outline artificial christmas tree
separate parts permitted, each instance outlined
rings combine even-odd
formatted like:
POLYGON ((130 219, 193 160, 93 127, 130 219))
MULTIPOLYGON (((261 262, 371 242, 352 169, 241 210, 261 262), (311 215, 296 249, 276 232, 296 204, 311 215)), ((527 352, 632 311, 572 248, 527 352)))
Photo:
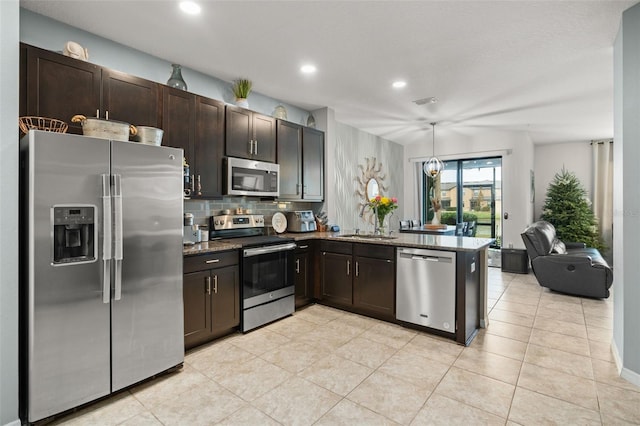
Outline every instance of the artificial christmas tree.
POLYGON ((598 223, 591 209, 589 201, 586 196, 586 191, 575 174, 563 168, 561 172, 555 174, 554 179, 549 185, 541 219, 551 223, 556 229, 557 238, 565 242, 581 242, 586 243, 587 247, 593 247, 601 250, 605 248, 597 230, 598 223))

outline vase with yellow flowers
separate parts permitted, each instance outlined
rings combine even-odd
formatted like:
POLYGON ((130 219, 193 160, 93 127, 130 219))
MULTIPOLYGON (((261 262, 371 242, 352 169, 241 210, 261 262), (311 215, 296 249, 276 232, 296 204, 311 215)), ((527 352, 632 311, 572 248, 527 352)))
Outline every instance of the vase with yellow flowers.
POLYGON ((385 232, 385 219, 387 215, 392 214, 393 211, 398 208, 398 202, 397 198, 393 197, 385 197, 379 195, 375 197, 370 199, 368 203, 369 208, 373 211, 376 217, 378 225, 376 229, 375 228, 375 233, 384 234, 385 232))

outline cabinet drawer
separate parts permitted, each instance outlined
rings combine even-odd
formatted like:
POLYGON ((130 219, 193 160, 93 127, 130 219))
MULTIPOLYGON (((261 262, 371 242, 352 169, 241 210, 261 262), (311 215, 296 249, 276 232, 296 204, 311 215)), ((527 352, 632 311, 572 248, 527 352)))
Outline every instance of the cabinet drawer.
POLYGON ((354 244, 354 248, 353 251, 354 255, 372 258, 382 259, 394 261, 395 259, 395 248, 391 246, 380 245, 372 244, 354 244))
POLYGON ((187 273, 238 264, 238 257, 239 255, 237 250, 233 250, 231 251, 227 251, 201 255, 197 255, 184 257, 183 273, 187 273))
POLYGON ((353 250, 352 243, 341 242, 335 241, 330 241, 322 240, 320 244, 320 250, 324 252, 324 251, 328 252, 344 254, 352 254, 353 250))

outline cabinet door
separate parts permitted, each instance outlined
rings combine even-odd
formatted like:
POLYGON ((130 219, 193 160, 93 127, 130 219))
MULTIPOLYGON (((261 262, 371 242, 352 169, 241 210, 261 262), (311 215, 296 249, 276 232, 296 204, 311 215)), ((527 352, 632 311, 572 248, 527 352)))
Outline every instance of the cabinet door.
POLYGON ((250 159, 253 152, 252 115, 251 111, 246 110, 242 108, 227 105, 225 117, 225 139, 226 155, 229 156, 250 159))
POLYGON ((82 134, 82 129, 80 123, 71 123, 71 116, 79 114, 94 118, 101 105, 101 68, 95 65, 31 46, 27 46, 26 74, 27 78, 26 91, 26 115, 42 116, 62 120, 69 124, 69 133, 82 134))
POLYGON ((302 151, 302 127, 298 125, 284 121, 277 120, 277 160, 280 167, 280 198, 287 199, 302 199, 302 165, 301 161, 302 151))
POLYGON ((239 325, 240 319, 239 280, 239 270, 238 266, 228 266, 230 267, 218 268, 211 271, 212 279, 212 330, 214 334, 225 331, 239 325))
POLYGON ((185 347, 191 347, 207 339, 211 333, 211 297, 209 293, 211 286, 209 280, 211 279, 209 270, 197 272, 189 273, 183 275, 184 330, 185 338, 185 347))
POLYGON ((328 252, 322 252, 321 263, 322 277, 321 292, 321 296, 324 301, 331 302, 341 305, 351 306, 353 301, 352 292, 352 277, 353 271, 352 256, 348 255, 328 252))
POLYGON ((355 307, 377 314, 386 319, 395 319, 395 262, 391 259, 380 259, 355 256, 353 288, 353 303, 355 307))
POLYGON ((276 163, 276 120, 272 117, 266 116, 261 114, 253 113, 253 132, 254 146, 252 158, 263 161, 276 163))
POLYGON ((178 89, 167 87, 163 87, 163 102, 162 127, 164 132, 162 145, 184 149, 184 156, 191 167, 195 167, 194 138, 194 124, 195 95, 183 91, 178 89))
POLYGON ((294 276, 295 290, 295 302, 296 308, 306 305, 312 300, 313 296, 312 279, 311 275, 310 254, 308 251, 297 251, 294 255, 294 264, 295 272, 294 276))
POLYGON ((195 112, 195 174, 200 177, 201 197, 217 197, 222 195, 222 160, 224 145, 224 103, 196 95, 195 112))
POLYGON ((310 201, 323 201, 324 195, 324 133, 315 129, 307 128, 303 128, 303 133, 302 138, 303 142, 302 153, 302 167, 303 199, 310 201))
POLYGON ((108 112, 108 119, 124 121, 134 125, 160 127, 159 100, 160 88, 159 84, 154 82, 113 70, 103 69, 102 79, 103 89, 103 97, 102 108, 105 112, 104 118, 108 112))

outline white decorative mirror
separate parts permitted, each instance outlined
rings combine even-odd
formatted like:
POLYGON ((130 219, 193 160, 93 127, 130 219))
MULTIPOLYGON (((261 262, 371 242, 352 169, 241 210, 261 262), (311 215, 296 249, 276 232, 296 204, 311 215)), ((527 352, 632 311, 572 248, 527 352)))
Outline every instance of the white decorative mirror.
POLYGON ((366 188, 367 197, 369 200, 376 197, 376 196, 380 195, 380 191, 378 183, 376 179, 375 178, 371 178, 367 183, 366 188))
POLYGON ((358 186, 356 193, 362 201, 358 202, 358 209, 361 213, 361 215, 366 222, 374 223, 373 214, 370 210, 365 208, 368 204, 371 198, 374 198, 379 195, 382 196, 389 189, 385 184, 386 175, 383 171, 383 165, 374 157, 369 158, 365 158, 366 165, 358 165, 360 172, 360 176, 357 176, 356 179, 358 186))

